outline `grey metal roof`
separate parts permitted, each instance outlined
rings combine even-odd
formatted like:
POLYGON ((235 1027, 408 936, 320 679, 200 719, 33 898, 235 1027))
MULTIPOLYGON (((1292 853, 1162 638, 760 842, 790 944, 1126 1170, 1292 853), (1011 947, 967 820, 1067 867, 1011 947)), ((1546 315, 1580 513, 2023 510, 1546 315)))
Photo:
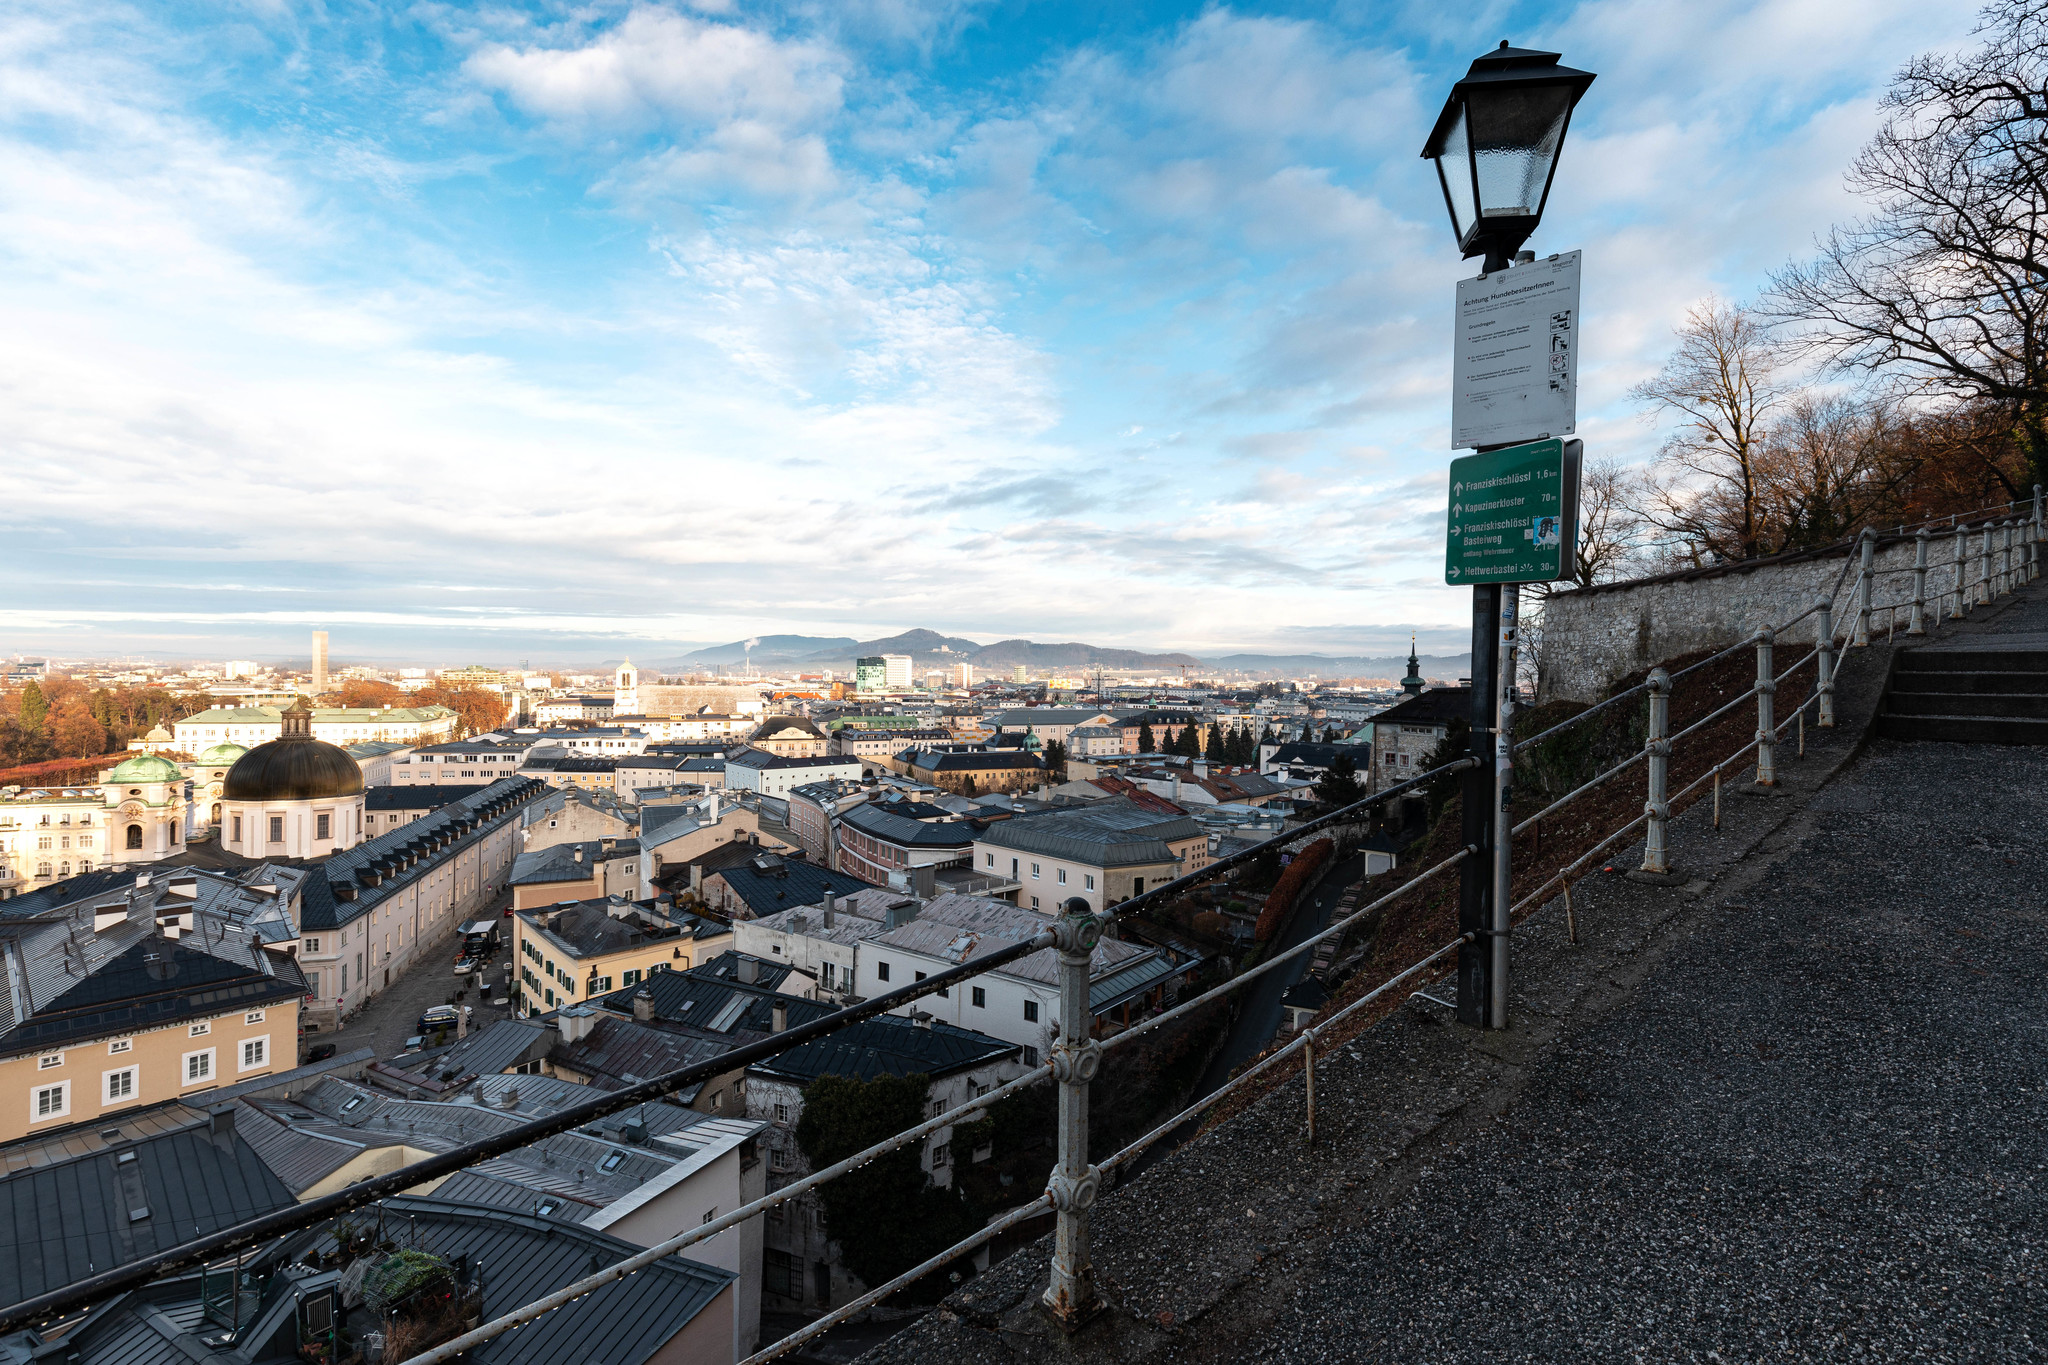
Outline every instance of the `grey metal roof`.
POLYGON ((436 1074, 449 1072, 485 1075, 502 1073, 510 1066, 523 1062, 548 1030, 544 1023, 533 1019, 510 1018, 499 1020, 459 1041, 431 1059, 436 1074))
MULTIPOLYGON (((992 898, 950 893, 931 898, 916 919, 869 939, 875 949, 892 948, 920 954, 954 966, 1035 936, 1052 925, 1051 918, 992 898)), ((1097 980, 1126 969, 1140 960, 1159 955, 1157 949, 1103 937, 1091 952, 1090 980, 1097 980)), ((995 969, 995 973, 1051 984, 1058 982, 1057 950, 1047 948, 995 969)))
MULTIPOLYGON (((553 1063, 590 1077, 590 1084, 602 1090, 617 1089, 722 1055, 731 1044, 650 1027, 610 1013, 600 1013, 589 1034, 573 1042, 558 1042, 549 1052, 553 1063)), ((702 1084, 675 1094, 678 1104, 693 1104, 702 1084)))
POLYGON ((605 848, 602 840, 577 841, 519 853, 515 858, 508 885, 520 885, 567 881, 588 880, 592 870, 598 862, 637 856, 640 851, 640 841, 633 839, 614 840, 612 848, 605 848), (582 856, 580 862, 575 855, 580 851, 582 856))
POLYGON ((1156 952, 1107 976, 1090 980, 1090 1012, 1099 1014, 1147 993, 1167 979, 1192 968, 1197 963, 1177 963, 1165 954, 1156 952))
POLYGON ((992 846, 1106 867, 1130 866, 1173 861, 1174 856, 1168 842, 1202 836, 1200 824, 1186 816, 1163 816, 1121 797, 1078 806, 1057 808, 1023 818, 993 823, 978 839, 992 846))
MULTIPOLYGON (((0 1180, 0 1298, 11 1304, 294 1202, 292 1193, 237 1135, 212 1135, 206 1113, 175 1104, 166 1109, 184 1116, 178 1127, 119 1142, 100 1142, 96 1149, 61 1160, 32 1164, 0 1180)), ((143 1125, 125 1119, 104 1122, 129 1134, 143 1125)), ((153 1121, 155 1127, 175 1121, 165 1113, 153 1121)))
POLYGON ((743 902, 756 918, 786 909, 818 902, 827 889, 844 896, 870 885, 857 878, 794 859, 780 858, 765 868, 756 866, 763 859, 757 858, 722 868, 710 875, 723 879, 728 889, 743 902))
POLYGON ((886 803, 871 801, 846 810, 840 817, 840 823, 886 842, 907 847, 965 848, 973 842, 978 829, 974 823, 954 818, 943 808, 922 803, 886 803))
POLYGON ((473 784, 455 785, 420 784, 400 785, 381 785, 368 787, 363 795, 365 812, 383 812, 409 810, 431 810, 474 795, 489 784, 473 784))

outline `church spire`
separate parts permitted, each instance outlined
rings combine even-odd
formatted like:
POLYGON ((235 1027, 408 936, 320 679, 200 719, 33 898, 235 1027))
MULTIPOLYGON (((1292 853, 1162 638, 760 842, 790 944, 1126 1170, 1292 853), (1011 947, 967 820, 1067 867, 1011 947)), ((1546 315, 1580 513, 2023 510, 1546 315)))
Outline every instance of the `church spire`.
POLYGON ((1421 694, 1426 688, 1419 672, 1419 661, 1415 645, 1415 636, 1411 634, 1411 651, 1407 661, 1407 673, 1401 684, 1403 691, 1412 696, 1421 694))

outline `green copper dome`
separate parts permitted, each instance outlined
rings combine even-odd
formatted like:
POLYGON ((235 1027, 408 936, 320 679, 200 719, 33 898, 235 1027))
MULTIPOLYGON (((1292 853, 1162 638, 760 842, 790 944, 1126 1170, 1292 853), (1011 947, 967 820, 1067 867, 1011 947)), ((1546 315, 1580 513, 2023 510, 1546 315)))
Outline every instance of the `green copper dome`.
POLYGON ((199 757, 199 766, 212 767, 230 767, 244 754, 248 751, 246 747, 230 742, 225 742, 206 749, 199 757))
POLYGON ((175 762, 157 755, 144 753, 127 759, 109 771, 102 780, 110 784, 172 782, 182 781, 184 774, 175 762))

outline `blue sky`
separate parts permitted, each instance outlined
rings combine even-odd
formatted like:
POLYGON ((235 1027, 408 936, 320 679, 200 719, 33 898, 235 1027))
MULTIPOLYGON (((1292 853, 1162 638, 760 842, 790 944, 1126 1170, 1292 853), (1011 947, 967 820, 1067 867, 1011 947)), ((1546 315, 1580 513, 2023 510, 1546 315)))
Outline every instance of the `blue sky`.
POLYGON ((1917 52, 1966 41, 1973 9, 1925 0, 1285 6, 844 0, 836 4, 36 3, 0 11, 0 542, 0 651, 277 656, 325 626, 338 657, 591 659, 770 632, 871 635, 909 628, 1165 648, 1380 652, 1412 629, 1453 647, 1466 595, 1441 583, 1451 300, 1462 265, 1419 145, 1450 81, 1504 36, 1600 74, 1573 125, 1537 249, 1587 251, 1580 431, 1592 452, 1646 458, 1657 441, 1622 395, 1659 363, 1683 308, 1713 289, 1739 298, 1853 207, 1840 182, 1892 69, 1917 52))

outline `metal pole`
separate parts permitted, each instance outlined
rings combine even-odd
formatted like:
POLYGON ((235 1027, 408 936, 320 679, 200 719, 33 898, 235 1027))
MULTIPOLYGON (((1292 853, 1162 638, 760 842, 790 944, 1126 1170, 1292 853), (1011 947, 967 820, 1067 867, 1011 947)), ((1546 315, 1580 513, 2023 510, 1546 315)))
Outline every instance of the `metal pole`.
POLYGON ((1461 834, 1463 844, 1474 851, 1460 868, 1459 931, 1473 937, 1459 948, 1457 975, 1457 1017, 1461 1023, 1482 1028, 1488 1024, 1493 958, 1488 942, 1494 877, 1491 850, 1494 835, 1495 779, 1493 728, 1497 720, 1495 694, 1498 665, 1498 619, 1502 589, 1497 585, 1474 585, 1472 592, 1472 681, 1469 753, 1476 763, 1461 776, 1461 834))
POLYGON ((2002 593, 2010 593, 2015 585, 2014 570, 2014 555, 2016 519, 2008 518, 2003 522, 2000 558, 2001 563, 2000 580, 2002 593))
POLYGON ((1773 695, 1775 691, 1775 679, 1773 662, 1774 630, 1768 626, 1757 632, 1757 680, 1755 686, 1758 710, 1756 786, 1775 787, 1775 759, 1774 752, 1776 737, 1773 713, 1773 695))
POLYGON ((1914 590, 1907 636, 1924 636, 1927 632, 1925 613, 1928 566, 1929 532, 1924 526, 1915 533, 1914 590))
POLYGON ((1671 751, 1668 711, 1671 682, 1667 670, 1659 667, 1652 670, 1647 681, 1649 728, 1646 742, 1648 795, 1645 809, 1647 824, 1645 851, 1641 872, 1662 877, 1669 873, 1666 827, 1670 812, 1668 801, 1668 764, 1671 751))
POLYGON ((1817 688, 1820 694, 1818 709, 1818 724, 1823 728, 1832 728, 1835 724, 1835 711, 1834 700, 1836 663, 1832 638, 1833 631, 1832 598, 1821 598, 1818 605, 1817 624, 1818 669, 1817 688))
POLYGON ((1313 1147, 1315 1143, 1315 1048, 1313 1028, 1304 1034, 1304 1068, 1306 1092, 1306 1141, 1308 1146, 1313 1147))
POLYGON ((1955 604, 1950 614, 1951 619, 1962 619, 1967 611, 1966 582, 1967 528, 1958 521, 1953 532, 1954 550, 1955 604))
POLYGON ((1101 1048, 1092 1036, 1092 1016, 1089 1009, 1089 969, 1092 952, 1101 936, 1102 924, 1082 897, 1070 898, 1054 928, 1060 979, 1060 1035, 1053 1050, 1052 1067, 1058 1090, 1058 1158, 1047 1191, 1056 1212, 1056 1239, 1049 1285, 1041 1301, 1056 1323, 1067 1332, 1077 1329, 1103 1307, 1094 1285, 1089 1245, 1089 1212, 1100 1188, 1101 1172, 1089 1162, 1088 1087, 1100 1067, 1101 1048))
POLYGON ((1718 831, 1721 827, 1721 772, 1718 767, 1714 770, 1712 787, 1713 797, 1713 828, 1718 831))
POLYGON ((1517 692, 1516 678, 1519 584, 1502 584, 1498 622, 1495 739, 1495 801, 1494 813, 1491 978, 1489 985, 1489 1026, 1496 1029, 1508 1028, 1509 916, 1512 900, 1512 731, 1517 692))
POLYGON ((1875 538, 1875 531, 1866 527, 1860 537, 1860 559, 1858 593, 1858 612, 1853 647, 1861 648, 1869 645, 1870 618, 1873 605, 1874 579, 1873 565, 1875 538))

